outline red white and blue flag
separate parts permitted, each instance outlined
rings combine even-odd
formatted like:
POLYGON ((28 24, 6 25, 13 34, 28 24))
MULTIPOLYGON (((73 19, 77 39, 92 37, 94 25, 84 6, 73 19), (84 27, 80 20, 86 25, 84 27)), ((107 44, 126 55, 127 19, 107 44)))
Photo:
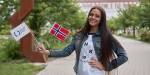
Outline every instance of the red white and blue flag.
POLYGON ((70 32, 69 29, 67 29, 63 27, 61 27, 58 23, 54 23, 52 28, 50 30, 50 34, 56 36, 59 40, 63 42, 67 37, 68 36, 70 32))

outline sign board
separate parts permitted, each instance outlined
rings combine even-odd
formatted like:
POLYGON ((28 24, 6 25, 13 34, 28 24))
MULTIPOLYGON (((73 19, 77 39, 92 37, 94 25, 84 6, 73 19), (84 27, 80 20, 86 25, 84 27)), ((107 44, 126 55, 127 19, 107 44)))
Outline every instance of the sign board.
POLYGON ((10 31, 12 36, 13 36, 13 38, 17 41, 24 37, 25 36, 29 33, 30 33, 30 30, 27 25, 23 22, 24 23, 22 23, 16 27, 14 28, 10 31))

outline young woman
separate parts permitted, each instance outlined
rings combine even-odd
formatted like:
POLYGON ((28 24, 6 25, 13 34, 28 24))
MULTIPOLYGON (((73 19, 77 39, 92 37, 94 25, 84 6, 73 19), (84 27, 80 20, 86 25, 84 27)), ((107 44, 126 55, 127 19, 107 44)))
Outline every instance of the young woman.
POLYGON ((49 54, 49 57, 62 57, 69 56, 74 50, 76 53, 76 60, 74 68, 76 75, 105 75, 105 72, 109 72, 127 61, 128 59, 127 55, 124 49, 121 45, 112 35, 107 26, 106 21, 106 14, 103 8, 96 6, 92 8, 91 8, 90 12, 89 12, 87 20, 82 30, 77 33, 71 43, 61 51, 51 50, 50 51, 45 49, 46 48, 42 45, 39 45, 38 48, 39 51, 46 54, 49 54))

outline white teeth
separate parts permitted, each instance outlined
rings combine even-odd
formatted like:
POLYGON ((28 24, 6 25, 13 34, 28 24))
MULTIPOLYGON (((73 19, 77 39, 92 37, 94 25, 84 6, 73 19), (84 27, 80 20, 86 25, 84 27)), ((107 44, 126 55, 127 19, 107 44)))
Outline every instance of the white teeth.
POLYGON ((91 21, 93 23, 96 21, 91 21))
POLYGON ((91 20, 91 22, 95 22, 95 20, 91 20))

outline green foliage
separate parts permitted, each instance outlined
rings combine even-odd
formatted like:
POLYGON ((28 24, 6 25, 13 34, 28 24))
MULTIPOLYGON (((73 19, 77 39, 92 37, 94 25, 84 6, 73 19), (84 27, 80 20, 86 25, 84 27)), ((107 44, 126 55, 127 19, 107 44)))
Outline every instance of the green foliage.
MULTIPOLYGON (((37 38, 40 38, 41 30, 42 30, 41 28, 45 26, 47 22, 52 21, 53 24, 55 21, 62 25, 62 26, 67 28, 71 30, 72 31, 75 29, 79 29, 83 24, 85 20, 85 16, 86 14, 82 11, 81 11, 79 6, 77 2, 77 0, 35 0, 34 8, 33 10, 25 20, 27 24, 28 24, 35 34, 37 38)), ((12 12, 19 10, 20 4, 20 0, 0 0, 0 34, 9 34, 9 29, 10 27, 8 22, 9 20, 10 15, 11 17, 12 12)), ((21 58, 21 56, 18 50, 19 50, 19 46, 18 43, 13 40, 4 40, 5 44, 0 47, 0 61, 4 61, 21 58)), ((68 42, 70 42, 70 38, 69 38, 63 43, 56 39, 56 37, 52 36, 50 37, 48 33, 45 33, 41 38, 45 43, 47 42, 49 43, 45 44, 47 48, 61 48, 68 42)))
POLYGON ((81 26, 83 23, 85 16, 85 12, 84 14, 81 10, 80 12, 79 6, 80 5, 78 5, 76 0, 65 0, 61 1, 51 1, 52 3, 50 6, 50 7, 57 6, 51 9, 53 10, 50 10, 50 13, 53 13, 48 15, 50 15, 50 17, 54 18, 54 20, 58 22, 64 26, 65 27, 70 27, 68 28, 73 29, 81 27, 81 26), (68 23, 66 26, 66 21, 68 23))
MULTIPOLYGON (((45 24, 49 21, 51 21, 48 19, 53 19, 53 21, 55 21, 59 23, 65 27, 68 27, 70 29, 80 28, 83 23, 85 22, 83 22, 85 18, 85 13, 82 11, 81 11, 79 6, 77 2, 77 0, 35 0, 34 8, 31 14, 30 13, 26 20, 27 23, 31 28, 34 32, 36 36, 39 36, 41 31, 41 27, 45 26, 45 24)), ((14 11, 19 9, 20 5, 20 0, 0 0, 0 30, 2 29, 2 25, 3 26, 9 25, 8 22, 10 16, 14 11)))
POLYGON ((116 23, 121 25, 118 25, 124 28, 126 28, 132 26, 137 26, 139 22, 138 20, 139 18, 137 15, 139 11, 139 8, 136 6, 129 6, 129 8, 125 9, 121 9, 119 10, 119 14, 117 18, 114 20, 119 23, 116 23))
POLYGON ((57 22, 63 26, 68 28, 71 29, 80 28, 83 23, 83 22, 85 18, 85 13, 81 11, 80 12, 79 5, 77 5, 77 1, 75 0, 58 0, 60 1, 56 0, 35 0, 35 6, 32 13, 30 15, 27 20, 28 20, 29 26, 30 24, 31 29, 33 29, 36 35, 39 36, 39 35, 41 31, 41 27, 44 27, 47 22, 51 21, 52 23, 57 22))
POLYGON ((150 9, 150 3, 143 3, 138 6, 129 6, 129 8, 125 9, 121 9, 119 10, 119 14, 117 18, 113 19, 115 18, 112 19, 116 22, 120 22, 116 24, 120 24, 121 25, 118 25, 124 28, 131 27, 131 26, 142 27, 150 27, 150 14, 146 14, 149 13, 150 9))
POLYGON ((13 11, 16 11, 14 10, 20 7, 18 7, 19 3, 19 0, 0 0, 0 33, 1 31, 1 30, 6 29, 2 26, 8 26, 9 24, 9 20, 8 22, 10 15, 11 15, 13 11))
POLYGON ((0 75, 36 75, 37 73, 38 72, 44 68, 43 66, 36 66, 32 64, 30 64, 26 62, 23 60, 24 61, 20 60, 16 60, 14 61, 2 63, 0 63, 0 75))
POLYGON ((10 40, 5 40, 1 41, 4 43, 2 45, 1 43, 0 52, 0 61, 3 61, 1 62, 6 61, 7 61, 15 59, 19 59, 22 58, 22 57, 19 50, 19 45, 15 40, 9 39, 10 40))
POLYGON ((128 36, 136 38, 136 37, 140 37, 141 39, 149 41, 148 40, 150 39, 149 37, 150 29, 149 31, 150 27, 150 14, 148 14, 150 10, 150 3, 145 1, 142 1, 139 5, 135 6, 132 5, 125 9, 121 9, 118 11, 119 13, 118 17, 112 18, 113 19, 109 20, 109 24, 111 25, 109 25, 111 29, 118 30, 122 29, 125 31, 123 32, 127 34, 129 35, 128 36), (128 34, 128 33, 126 33, 126 31, 128 32, 129 30, 125 30, 129 28, 132 29, 130 32, 132 31, 132 35, 133 34, 132 36, 128 34), (147 32, 141 30, 141 29, 145 29, 146 28, 148 29, 147 32), (139 32, 137 36, 136 31, 138 31, 139 32))
POLYGON ((119 29, 120 29, 121 25, 120 27, 121 24, 119 24, 120 22, 119 21, 117 22, 116 18, 117 19, 118 18, 113 17, 112 19, 108 20, 108 24, 109 28, 113 31, 115 31, 119 29))
POLYGON ((138 0, 142 3, 149 3, 150 1, 150 0, 138 0))
MULTIPOLYGON (((25 20, 27 24, 28 24, 35 34, 37 38, 40 38, 41 35, 39 34, 43 34, 42 29, 47 23, 47 22, 51 21, 51 23, 57 22, 62 25, 62 26, 67 28, 71 30, 72 32, 75 29, 79 29, 83 24, 85 20, 85 16, 86 16, 85 12, 81 11, 79 6, 77 0, 33 0, 35 1, 34 8, 33 10, 25 20)), ((0 30, 3 30, 2 33, 3 34, 7 34, 8 30, 9 28, 5 28, 7 27, 9 25, 8 22, 10 15, 13 12, 17 10, 19 10, 20 4, 20 0, 0 0, 0 11, 4 11, 2 12, 0 12, 0 30), (3 31, 5 30, 7 30, 7 31, 3 31)), ((63 47, 65 43, 69 42, 70 40, 63 43, 56 39, 56 37, 52 36, 49 35, 48 32, 41 37, 41 38, 46 44, 45 44, 47 48, 61 48, 63 47)), ((7 55, 4 57, 9 58, 7 57, 12 56, 13 59, 16 55, 15 54, 16 51, 12 51, 11 48, 10 47, 8 51, 4 51, 1 54, 3 55, 7 55), (10 51, 15 52, 13 53, 9 53, 10 51), (6 54, 7 52, 8 52, 8 54, 6 54)), ((10 44, 7 43, 8 45, 5 44, 3 50, 5 50, 10 44)), ((15 42, 13 43, 12 43, 11 47, 14 46, 14 47, 18 46, 15 42)), ((69 39, 68 37, 67 41, 69 39)), ((12 49, 14 49, 13 47, 12 49)), ((2 49, 1 50, 2 52, 2 49)))
POLYGON ((44 25, 48 22, 51 22, 52 25, 55 21, 56 22, 60 24, 64 27, 70 29, 70 31, 73 31, 75 29, 79 29, 83 24, 85 20, 85 16, 86 16, 85 12, 81 11, 79 7, 79 5, 78 5, 76 0, 43 0, 45 1, 41 0, 36 0, 35 2, 35 4, 36 2, 35 7, 33 11, 27 19, 29 19, 29 24, 27 25, 30 25, 31 29, 33 29, 35 33, 37 36, 38 39, 39 37, 48 49, 52 48, 54 49, 58 48, 62 48, 67 44, 65 43, 70 42, 70 38, 69 38, 64 42, 59 41, 56 37, 49 35, 49 27, 50 26, 46 27, 46 25, 44 25), (41 31, 43 35, 40 37, 39 36, 41 31), (46 33, 44 33, 44 30, 46 30, 46 31, 46 33), (46 29, 48 28, 48 30, 47 31, 46 29), (43 27, 43 32, 42 30, 43 27))
POLYGON ((8 25, 2 25, 0 31, 0 35, 9 35, 10 33, 10 26, 8 25))
POLYGON ((149 27, 150 29, 150 14, 148 14, 150 10, 150 3, 144 3, 139 6, 140 7, 140 11, 138 15, 139 15, 139 17, 140 25, 139 23, 140 27, 143 27, 141 28, 145 27, 149 27))
POLYGON ((150 42, 150 30, 145 29, 141 29, 142 33, 141 31, 140 38, 140 40, 147 42, 150 42))

